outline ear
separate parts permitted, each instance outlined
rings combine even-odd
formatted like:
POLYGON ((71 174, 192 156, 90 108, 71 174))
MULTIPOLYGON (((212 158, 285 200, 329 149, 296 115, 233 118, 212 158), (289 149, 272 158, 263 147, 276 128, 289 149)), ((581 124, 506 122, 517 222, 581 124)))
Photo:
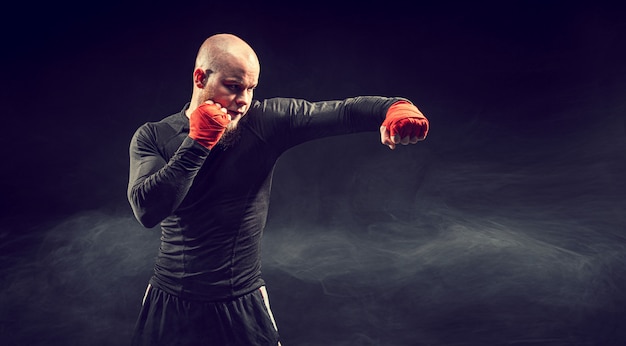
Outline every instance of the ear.
POLYGON ((193 77, 193 81, 195 86, 199 88, 204 88, 207 82, 208 78, 208 77, 207 73, 203 70, 199 68, 198 68, 194 70, 193 77))

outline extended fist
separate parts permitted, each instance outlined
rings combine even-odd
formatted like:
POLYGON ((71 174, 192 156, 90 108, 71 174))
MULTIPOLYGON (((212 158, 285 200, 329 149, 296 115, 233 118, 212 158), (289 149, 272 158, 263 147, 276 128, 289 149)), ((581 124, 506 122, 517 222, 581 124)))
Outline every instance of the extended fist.
POLYGON ((400 101, 395 103, 388 109, 385 120, 380 128, 381 140, 382 144, 389 146, 393 150, 397 144, 407 145, 416 143, 425 139, 427 135, 429 127, 428 119, 412 104, 406 101, 400 101))
POLYGON ((200 144, 209 149, 212 149, 222 136, 231 120, 231 116, 226 112, 228 111, 218 103, 209 100, 197 107, 190 115, 190 127, 189 136, 200 144))

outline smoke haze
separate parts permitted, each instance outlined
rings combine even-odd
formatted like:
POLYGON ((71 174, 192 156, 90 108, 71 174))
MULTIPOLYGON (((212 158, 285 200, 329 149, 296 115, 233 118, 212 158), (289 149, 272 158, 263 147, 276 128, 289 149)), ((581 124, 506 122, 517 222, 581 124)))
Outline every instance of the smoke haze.
MULTIPOLYGON (((478 160, 471 149, 464 159, 446 159, 453 153, 427 154, 421 169, 428 171, 420 178, 418 169, 408 169, 392 178, 395 184, 383 184, 387 172, 366 167, 357 168, 372 173, 369 180, 351 186, 353 193, 332 196, 334 208, 324 216, 335 221, 322 227, 304 217, 301 222, 272 223, 266 234, 264 248, 266 277, 281 282, 287 275, 289 284, 278 293, 283 304, 278 310, 297 311, 298 319, 278 319, 296 345, 423 345, 518 344, 571 345, 618 344, 624 337, 624 297, 621 291, 625 286, 624 184, 620 174, 625 170, 624 137, 617 128, 618 137, 602 136, 600 141, 586 139, 562 144, 544 145, 538 150, 527 143, 519 148, 528 154, 502 156, 499 161, 478 160), (385 209, 385 203, 393 199, 399 202, 385 218, 377 215, 355 219, 354 215, 367 215, 367 209, 385 209), (372 206, 358 198, 359 190, 369 190, 372 206), (416 192, 410 179, 417 175, 420 184, 416 192), (302 302, 304 296, 319 296, 313 301, 302 302), (529 149, 535 157, 528 157, 529 149)), ((614 123, 608 122, 602 133, 611 134, 614 123)), ((305 195, 308 209, 320 208, 305 195)), ((299 196, 290 186, 291 195, 299 196)))

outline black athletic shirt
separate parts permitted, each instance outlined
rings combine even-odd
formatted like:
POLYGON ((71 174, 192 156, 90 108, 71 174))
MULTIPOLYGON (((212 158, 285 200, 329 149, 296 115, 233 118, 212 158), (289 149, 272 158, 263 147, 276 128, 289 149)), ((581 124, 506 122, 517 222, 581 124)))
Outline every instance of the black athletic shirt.
POLYGON ((191 300, 212 301, 225 300, 245 294, 263 285, 260 269, 260 246, 269 206, 271 181, 275 164, 280 155, 288 149, 309 140, 343 134, 367 131, 377 131, 383 122, 387 110, 394 102, 405 99, 364 96, 338 101, 310 102, 296 99, 276 98, 253 102, 248 112, 239 122, 240 137, 237 143, 227 148, 216 146, 210 151, 188 137, 189 121, 184 112, 188 104, 179 112, 160 121, 143 124, 135 133, 130 144, 130 172, 128 190, 128 198, 136 217, 144 227, 154 227, 160 222, 162 231, 161 244, 151 284, 171 294, 191 300))

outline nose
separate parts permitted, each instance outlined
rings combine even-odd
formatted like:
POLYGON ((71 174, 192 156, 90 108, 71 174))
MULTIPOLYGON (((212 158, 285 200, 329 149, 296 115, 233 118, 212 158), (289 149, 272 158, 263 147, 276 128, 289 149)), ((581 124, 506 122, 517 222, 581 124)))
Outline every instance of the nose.
POLYGON ((252 97, 252 90, 250 90, 246 89, 246 90, 241 91, 236 97, 235 101, 238 107, 241 107, 249 105, 251 101, 252 97))

